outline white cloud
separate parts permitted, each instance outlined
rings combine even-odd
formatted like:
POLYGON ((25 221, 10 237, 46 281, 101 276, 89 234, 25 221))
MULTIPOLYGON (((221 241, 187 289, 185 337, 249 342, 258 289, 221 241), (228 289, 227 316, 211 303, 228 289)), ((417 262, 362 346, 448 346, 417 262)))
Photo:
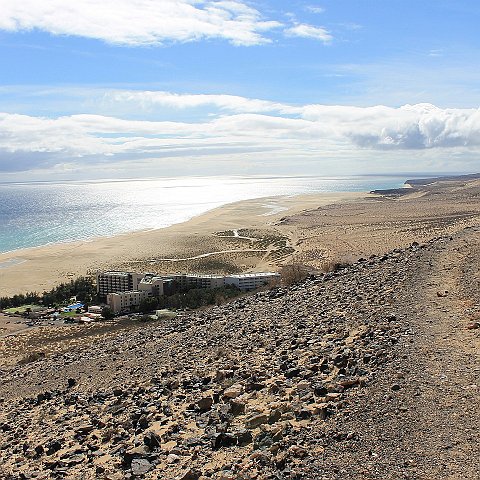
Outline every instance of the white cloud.
POLYGON ((113 44, 136 45, 155 45, 171 41, 186 42, 212 38, 223 38, 235 45, 254 45, 270 42, 264 33, 279 26, 279 22, 264 20, 259 11, 239 0, 104 0, 78 0, 66 2, 65 0, 2 0, 0 10, 0 29, 10 31, 23 31, 37 29, 56 35, 73 35, 102 40, 113 44))
POLYGON ((356 145, 367 148, 410 149, 420 149, 458 147, 480 147, 480 109, 441 109, 430 104, 416 104, 395 108, 380 106, 363 108, 357 107, 348 107, 311 105, 304 108, 303 118, 314 122, 331 125, 333 130, 356 145))
POLYGON ((103 101, 111 103, 131 103, 139 105, 143 108, 148 109, 155 107, 162 106, 172 108, 183 109, 196 108, 208 106, 228 111, 242 113, 255 112, 255 113, 278 112, 284 114, 296 114, 301 113, 302 108, 280 103, 231 95, 195 94, 179 94, 163 91, 134 91, 119 90, 106 92, 103 101))
POLYGON ((288 36, 297 37, 310 38, 322 41, 324 43, 329 43, 333 38, 331 34, 323 27, 318 27, 306 24, 298 24, 283 31, 288 36))
MULTIPOLYGON (((210 118, 208 114, 198 123, 162 121, 129 120, 107 116, 83 114, 51 118, 4 113, 0 115, 0 171, 26 171, 36 167, 47 168, 60 164, 94 165, 109 162, 139 161, 155 158, 195 158, 199 161, 207 156, 209 162, 228 160, 230 154, 242 155, 259 162, 280 158, 288 158, 292 161, 309 159, 313 162, 326 155, 333 158, 348 150, 353 156, 368 152, 387 150, 400 152, 405 150, 421 152, 457 152, 463 149, 473 152, 480 151, 480 109, 441 109, 429 104, 417 104, 394 108, 379 106, 365 108, 342 106, 308 105, 298 108, 297 115, 246 113, 223 115, 210 118)), ((195 105, 194 95, 184 99, 189 106, 195 105)), ((234 97, 236 103, 243 97, 234 97)))
POLYGON ((322 7, 309 5, 305 7, 307 11, 317 14, 321 14, 325 12, 325 8, 322 7))

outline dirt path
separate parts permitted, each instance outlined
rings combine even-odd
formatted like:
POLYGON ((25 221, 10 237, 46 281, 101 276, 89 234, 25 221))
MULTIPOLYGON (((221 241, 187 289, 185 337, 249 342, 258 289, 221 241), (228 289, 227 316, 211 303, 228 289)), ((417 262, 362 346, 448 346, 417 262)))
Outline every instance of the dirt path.
POLYGON ((478 273, 480 244, 478 231, 470 230, 452 240, 445 242, 444 246, 433 253, 428 261, 425 278, 418 291, 418 308, 416 308, 418 327, 417 341, 419 345, 418 354, 424 358, 419 365, 417 388, 420 394, 414 404, 418 421, 412 425, 419 433, 411 436, 410 450, 420 457, 418 472, 420 478, 445 479, 471 479, 480 478, 480 466, 477 458, 480 447, 480 336, 477 330, 468 330, 467 326, 471 323, 479 307, 478 289, 472 289, 475 279, 471 277, 472 269, 478 273))
POLYGON ((480 230, 469 229, 453 238, 448 237, 421 250, 409 261, 406 274, 403 265, 396 270, 398 286, 392 304, 397 316, 409 327, 409 333, 398 341, 396 358, 359 396, 349 412, 335 427, 335 431, 350 435, 354 440, 327 446, 324 457, 309 476, 325 480, 341 479, 384 480, 475 480, 480 478, 480 464, 478 457, 480 446, 480 329, 470 330, 466 327, 477 319, 480 306, 480 230))

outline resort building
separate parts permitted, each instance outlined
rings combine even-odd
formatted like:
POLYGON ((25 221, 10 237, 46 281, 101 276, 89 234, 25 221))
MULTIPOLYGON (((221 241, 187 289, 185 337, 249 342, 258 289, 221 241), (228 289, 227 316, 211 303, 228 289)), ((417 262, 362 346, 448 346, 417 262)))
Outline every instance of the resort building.
POLYGON ((225 276, 217 275, 182 274, 177 274, 170 277, 182 287, 193 288, 203 288, 207 289, 218 288, 228 285, 234 285, 241 290, 246 291, 255 289, 271 283, 273 281, 278 281, 280 277, 280 274, 271 272, 261 272, 259 273, 249 273, 225 276))
POLYGON ((279 281, 280 277, 280 273, 266 272, 261 272, 257 273, 248 273, 242 274, 232 275, 225 277, 225 285, 234 285, 241 290, 246 291, 253 290, 269 284, 276 281, 279 281))
POLYGON ((130 291, 126 292, 111 293, 107 294, 107 303, 115 315, 121 312, 131 311, 133 307, 134 308, 140 305, 141 301, 149 297, 148 292, 144 291, 130 291))
POLYGON ((110 271, 97 274, 97 294, 100 296, 105 296, 110 293, 115 292, 124 292, 136 290, 138 289, 138 284, 144 276, 144 274, 140 274, 127 272, 122 272, 110 271))
POLYGON ((164 294, 164 279, 161 277, 151 273, 146 273, 143 277, 138 284, 137 291, 146 291, 149 295, 158 297, 164 294))
POLYGON ((210 289, 223 287, 225 284, 225 277, 218 275, 209 275, 187 274, 176 274, 168 277, 174 280, 181 288, 201 288, 210 289))
MULTIPOLYGON (((114 313, 127 312, 139 306, 142 301, 149 297, 159 297, 165 294, 173 294, 178 287, 185 289, 191 289, 195 288, 208 289, 220 288, 229 285, 233 285, 243 291, 253 290, 279 280, 281 274, 270 272, 248 273, 224 276, 220 275, 178 274, 162 277, 152 273, 140 274, 136 273, 111 271, 97 274, 97 291, 99 295, 106 297, 107 303, 114 313)), ((97 313, 94 309, 100 307, 91 307, 93 313, 97 313)))

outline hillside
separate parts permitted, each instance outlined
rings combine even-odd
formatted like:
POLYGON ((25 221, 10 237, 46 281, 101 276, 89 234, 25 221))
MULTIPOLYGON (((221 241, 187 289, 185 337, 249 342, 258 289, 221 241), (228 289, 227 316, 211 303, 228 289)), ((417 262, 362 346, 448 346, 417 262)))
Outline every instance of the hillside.
MULTIPOLYGON (((479 228, 471 228, 360 261, 342 270, 310 278, 301 284, 259 293, 227 304, 167 321, 114 332, 98 332, 80 340, 58 339, 45 357, 31 362, 3 363, 0 391, 1 402, 0 427, 3 438, 0 459, 4 478, 120 479, 124 478, 169 479, 400 479, 480 478, 478 425, 480 355, 479 302, 479 228)), ((3 358, 14 358, 29 347, 18 338, 13 341, 2 339, 3 358)))

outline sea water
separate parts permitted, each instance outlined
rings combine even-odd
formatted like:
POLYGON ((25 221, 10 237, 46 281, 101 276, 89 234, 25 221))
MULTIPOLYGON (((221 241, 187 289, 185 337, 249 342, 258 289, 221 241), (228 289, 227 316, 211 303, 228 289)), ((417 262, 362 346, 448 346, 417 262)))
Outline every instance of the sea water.
POLYGON ((402 186, 405 177, 366 176, 362 177, 187 177, 135 180, 117 180, 107 181, 48 183, 0 183, 0 253, 28 247, 34 247, 55 243, 89 239, 102 236, 110 236, 134 231, 161 228, 182 222, 221 205, 242 200, 273 196, 293 195, 323 192, 341 192, 368 191, 379 188, 396 188, 402 186))

